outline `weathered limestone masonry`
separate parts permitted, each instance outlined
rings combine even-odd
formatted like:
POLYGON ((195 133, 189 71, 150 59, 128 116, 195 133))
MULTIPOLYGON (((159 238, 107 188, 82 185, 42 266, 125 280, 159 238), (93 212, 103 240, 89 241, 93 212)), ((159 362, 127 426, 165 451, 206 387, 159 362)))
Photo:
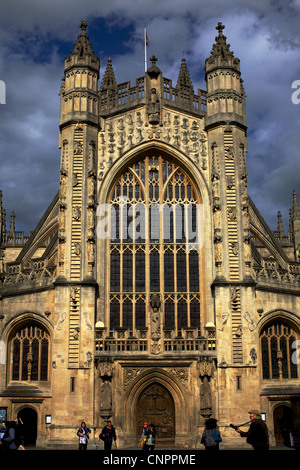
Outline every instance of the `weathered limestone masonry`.
POLYGON ((56 303, 55 309, 56 321, 59 326, 53 345, 53 355, 56 365, 53 371, 53 393, 56 398, 56 403, 52 413, 53 425, 50 434, 53 443, 61 441, 61 425, 64 426, 65 441, 74 439, 74 427, 83 417, 88 423, 93 424, 94 377, 93 360, 95 297, 96 282, 94 277, 95 227, 94 223, 96 206, 95 180, 96 172, 96 143, 99 130, 98 101, 99 60, 94 56, 85 31, 87 24, 82 22, 82 31, 70 56, 65 59, 65 73, 61 89, 60 133, 60 145, 62 149, 60 189, 60 204, 58 238, 59 275, 55 281, 56 303), (70 401, 69 392, 70 388, 74 390, 70 401))
POLYGON ((247 422, 249 408, 258 408, 265 414, 272 445, 287 443, 285 428, 300 431, 299 368, 296 342, 299 338, 300 252, 300 212, 295 191, 293 196, 288 235, 284 234, 280 212, 276 231, 270 229, 248 194, 247 163, 247 133, 245 97, 239 61, 230 50, 220 22, 210 56, 205 63, 206 90, 194 91, 185 58, 181 64, 176 85, 162 75, 154 55, 146 73, 132 87, 129 82, 117 83, 110 58, 99 88, 100 61, 94 54, 87 33, 87 23, 82 21, 81 31, 70 55, 65 60, 60 96, 59 144, 61 157, 59 190, 36 228, 28 237, 15 230, 15 215, 11 213, 10 228, 6 230, 6 213, 0 201, 0 413, 10 419, 21 417, 26 423, 26 439, 28 443, 57 448, 77 445, 76 431, 83 419, 92 430, 89 447, 99 447, 98 432, 109 418, 116 425, 120 447, 135 446, 140 437, 143 421, 154 422, 158 430, 158 445, 175 445, 198 448, 206 418, 216 416, 223 438, 222 447, 247 445, 228 424, 247 422))

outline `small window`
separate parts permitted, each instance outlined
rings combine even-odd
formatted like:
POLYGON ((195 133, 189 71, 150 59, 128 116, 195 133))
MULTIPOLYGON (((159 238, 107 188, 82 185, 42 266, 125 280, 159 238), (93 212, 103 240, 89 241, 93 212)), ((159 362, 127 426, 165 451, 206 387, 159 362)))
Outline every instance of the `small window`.
POLYGON ((71 393, 75 392, 75 377, 71 377, 71 388, 70 386, 71 390, 71 393))

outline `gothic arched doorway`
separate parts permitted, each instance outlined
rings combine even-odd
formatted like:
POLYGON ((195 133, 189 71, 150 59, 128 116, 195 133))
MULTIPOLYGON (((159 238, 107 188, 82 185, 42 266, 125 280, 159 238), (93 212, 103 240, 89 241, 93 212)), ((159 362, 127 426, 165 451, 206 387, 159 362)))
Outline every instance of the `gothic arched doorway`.
POLYGON ((136 427, 137 439, 139 440, 141 436, 144 422, 153 423, 155 426, 157 433, 157 442, 161 445, 169 445, 175 442, 175 410, 173 398, 166 388, 157 383, 153 383, 145 388, 138 398, 136 410, 136 427))
POLYGON ((18 419, 20 418, 22 420, 23 424, 22 434, 24 438, 24 442, 25 446, 35 446, 37 437, 37 412, 33 408, 27 407, 21 409, 18 413, 18 419))
POLYGON ((290 444, 289 431, 294 430, 294 422, 293 413, 292 409, 288 406, 284 405, 280 405, 275 408, 273 413, 274 425, 274 433, 276 441, 276 445, 285 445, 289 446, 290 444))

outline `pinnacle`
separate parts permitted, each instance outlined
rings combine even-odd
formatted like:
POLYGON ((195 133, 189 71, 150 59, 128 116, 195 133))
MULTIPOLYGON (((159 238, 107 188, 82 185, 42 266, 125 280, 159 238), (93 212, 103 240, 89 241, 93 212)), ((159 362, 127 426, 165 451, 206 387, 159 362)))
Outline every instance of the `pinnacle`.
POLYGON ((225 29, 225 26, 221 23, 223 22, 218 22, 218 26, 217 24, 216 28, 219 32, 219 36, 223 35, 222 34, 223 29, 225 29))
POLYGON ((80 23, 81 32, 76 43, 73 45, 75 46, 73 50, 72 51, 72 55, 77 55, 81 57, 83 57, 88 56, 86 55, 92 56, 94 52, 91 47, 91 43, 89 42, 89 38, 87 34, 86 35, 86 31, 88 24, 85 20, 82 20, 81 25, 80 23))
POLYGON ((224 58, 233 56, 233 52, 230 51, 230 44, 226 44, 226 36, 223 35, 223 31, 225 27, 222 23, 223 22, 218 22, 218 24, 216 27, 219 33, 216 37, 215 39, 216 43, 214 45, 213 43, 213 48, 211 52, 212 56, 220 56, 224 58))
POLYGON ((114 89, 116 86, 116 81, 114 71, 112 66, 112 62, 110 57, 108 60, 107 66, 103 79, 101 86, 101 90, 112 89, 114 89))
POLYGON ((292 208, 294 219, 300 217, 300 211, 298 203, 296 190, 293 190, 293 204, 292 208))
POLYGON ((84 20, 83 19, 80 25, 80 29, 81 27, 82 33, 86 34, 85 33, 86 29, 87 29, 88 23, 84 20))
POLYGON ((189 72, 187 67, 185 58, 183 58, 182 61, 180 69, 177 83, 177 87, 181 88, 182 87, 188 87, 193 88, 192 82, 190 77, 189 72))
POLYGON ((284 236, 284 232, 282 220, 282 216, 280 211, 278 211, 277 218, 277 230, 282 238, 283 234, 284 236))

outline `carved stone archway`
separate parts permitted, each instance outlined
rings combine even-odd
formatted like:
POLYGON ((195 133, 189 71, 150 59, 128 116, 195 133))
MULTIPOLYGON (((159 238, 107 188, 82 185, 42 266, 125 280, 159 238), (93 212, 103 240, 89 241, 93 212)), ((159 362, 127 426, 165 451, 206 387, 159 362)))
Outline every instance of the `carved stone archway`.
POLYGON ((135 445, 140 442, 144 420, 148 421, 152 419, 160 430, 159 435, 160 444, 164 442, 169 445, 170 443, 177 444, 188 430, 189 426, 188 420, 190 403, 187 399, 188 395, 187 382, 187 367, 181 367, 180 372, 175 368, 164 367, 160 368, 156 367, 145 367, 136 372, 136 376, 130 383, 126 381, 127 386, 122 408, 123 412, 123 429, 126 435, 134 437, 130 445, 135 445))

